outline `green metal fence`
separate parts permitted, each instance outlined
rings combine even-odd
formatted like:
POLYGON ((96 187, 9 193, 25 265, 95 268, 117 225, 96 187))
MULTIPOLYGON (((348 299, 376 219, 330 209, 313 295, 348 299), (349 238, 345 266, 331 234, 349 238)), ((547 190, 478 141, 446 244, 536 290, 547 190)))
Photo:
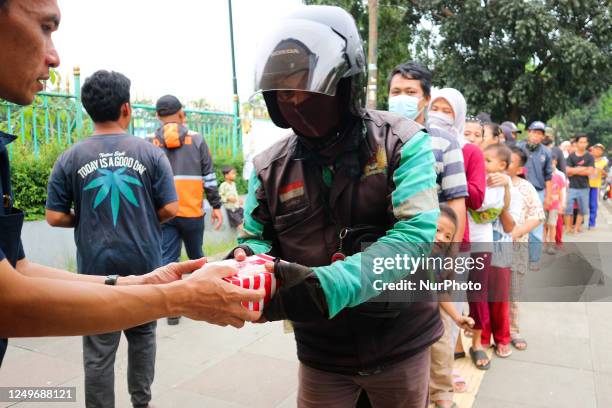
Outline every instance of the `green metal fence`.
MULTIPOLYGON (((92 122, 82 107, 80 96, 80 71, 75 67, 74 74, 74 83, 75 93, 45 92, 39 93, 33 104, 23 107, 0 100, 0 130, 19 136, 17 142, 31 147, 37 158, 41 144, 62 143, 69 145, 91 133, 93 129, 92 122)), ((240 121, 237 115, 230 113, 204 111, 185 109, 188 127, 204 136, 213 154, 234 157, 241 154, 242 150, 240 121)), ((154 106, 133 104, 133 112, 130 133, 143 138, 154 131, 159 126, 154 106)), ((12 155, 12 143, 9 147, 12 155)))

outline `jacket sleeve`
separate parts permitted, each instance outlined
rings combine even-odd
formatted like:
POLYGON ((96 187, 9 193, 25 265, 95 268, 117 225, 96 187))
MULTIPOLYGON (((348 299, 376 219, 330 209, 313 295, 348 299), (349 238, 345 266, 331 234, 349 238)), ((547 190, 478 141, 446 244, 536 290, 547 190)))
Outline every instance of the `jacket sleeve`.
POLYGON ((238 244, 247 246, 252 250, 254 254, 266 253, 270 252, 272 248, 271 231, 272 222, 268 208, 265 193, 260 180, 255 171, 253 171, 249 180, 247 197, 245 201, 244 210, 244 218, 243 229, 238 238, 238 244))
POLYGON ((219 209, 221 206, 221 198, 220 198, 217 186, 218 186, 212 158, 208 146, 202 136, 202 143, 200 146, 201 165, 203 181, 206 198, 214 209, 219 209))
POLYGON ((468 197, 466 197, 466 207, 473 210, 478 210, 482 205, 484 200, 486 185, 486 175, 483 155, 479 148, 471 149, 472 148, 464 149, 464 157, 465 171, 468 189, 468 197))
POLYGON ((381 291, 375 281, 382 283, 394 282, 406 277, 406 270, 388 270, 382 273, 374 273, 372 266, 376 258, 385 257, 393 257, 397 254, 405 254, 411 257, 420 257, 429 253, 436 234, 439 211, 436 187, 435 161, 431 148, 429 137, 423 132, 419 132, 400 147, 399 159, 393 174, 395 188, 391 197, 394 217, 396 221, 391 230, 364 251, 327 266, 313 268, 324 292, 330 319, 346 307, 354 307, 378 295, 381 291))

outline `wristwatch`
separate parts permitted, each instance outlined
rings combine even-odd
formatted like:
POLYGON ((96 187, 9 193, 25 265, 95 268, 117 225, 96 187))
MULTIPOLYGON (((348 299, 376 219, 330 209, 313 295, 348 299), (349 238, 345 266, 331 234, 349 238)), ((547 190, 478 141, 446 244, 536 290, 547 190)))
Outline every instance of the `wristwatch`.
POLYGON ((115 275, 109 275, 107 276, 105 281, 105 285, 112 285, 112 286, 116 285, 119 275, 115 275))

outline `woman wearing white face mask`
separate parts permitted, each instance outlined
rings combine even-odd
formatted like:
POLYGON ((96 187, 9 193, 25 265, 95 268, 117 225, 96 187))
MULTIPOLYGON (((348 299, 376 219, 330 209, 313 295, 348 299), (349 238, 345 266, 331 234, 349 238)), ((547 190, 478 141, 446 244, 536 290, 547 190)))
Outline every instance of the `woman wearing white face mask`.
MULTIPOLYGON (((464 137, 465 118, 467 109, 465 99, 458 90, 451 88, 433 89, 428 113, 427 126, 434 128, 441 128, 455 135, 462 148, 468 191, 468 196, 465 201, 466 207, 475 210, 479 209, 483 203, 486 186, 486 175, 484 157, 480 149, 475 145, 467 142, 464 137)), ((453 340, 457 345, 455 355, 465 355, 461 343, 458 339, 458 331, 453 326, 453 340)), ((466 225, 463 242, 467 244, 471 243, 468 225, 466 225)), ((478 369, 487 367, 488 360, 477 360, 478 369)), ((458 310, 462 310, 463 302, 458 302, 455 306, 458 310)), ((462 252, 470 252, 469 245, 462 247, 462 252)))
POLYGON ((466 103, 462 94, 457 90, 453 88, 433 89, 428 115, 427 124, 434 128, 441 128, 455 135, 462 146, 466 143, 463 136, 465 123, 466 109, 466 103))

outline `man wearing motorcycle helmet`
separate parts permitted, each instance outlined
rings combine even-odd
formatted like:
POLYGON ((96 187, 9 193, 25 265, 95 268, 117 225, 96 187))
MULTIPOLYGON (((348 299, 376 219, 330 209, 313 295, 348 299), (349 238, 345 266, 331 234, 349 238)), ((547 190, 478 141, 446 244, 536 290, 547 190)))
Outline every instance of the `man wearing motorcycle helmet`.
POLYGON ((262 92, 272 121, 281 128, 291 128, 293 133, 256 157, 245 206, 244 231, 239 239, 240 245, 229 255, 239 259, 258 253, 269 253, 287 261, 275 263, 274 271, 281 283, 278 291, 264 310, 265 320, 293 320, 300 364, 298 406, 353 406, 360 391, 364 389, 375 407, 422 407, 426 405, 429 375, 429 346, 439 338, 443 330, 436 304, 428 302, 365 302, 381 293, 381 284, 403 279, 407 272, 394 268, 375 274, 370 266, 375 254, 400 252, 414 258, 428 254, 435 235, 439 210, 437 201, 435 163, 427 135, 416 122, 385 112, 364 109, 365 89, 365 55, 355 22, 347 12, 337 7, 307 6, 284 19, 261 44, 256 64, 257 89, 262 92), (366 249, 361 251, 364 242, 374 242, 366 249))

